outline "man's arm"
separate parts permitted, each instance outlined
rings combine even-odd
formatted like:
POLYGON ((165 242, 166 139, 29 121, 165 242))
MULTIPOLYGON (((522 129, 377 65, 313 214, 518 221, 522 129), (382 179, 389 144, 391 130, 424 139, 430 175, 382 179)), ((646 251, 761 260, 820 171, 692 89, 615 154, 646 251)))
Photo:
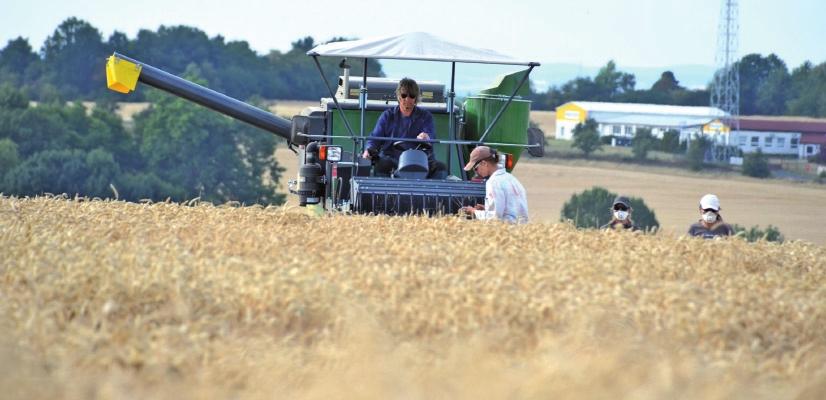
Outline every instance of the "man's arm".
POLYGON ((483 210, 475 210, 475 218, 481 220, 486 220, 493 219, 497 218, 497 214, 496 195, 494 186, 489 178, 486 184, 486 193, 485 204, 483 210))
MULTIPOLYGON (((383 112, 380 116, 370 136, 373 137, 387 137, 387 112, 383 112)), ((386 142, 373 140, 368 140, 366 147, 368 149, 378 149, 382 147, 386 142)))
POLYGON ((435 138, 435 128, 432 113, 425 111, 421 132, 428 134, 431 139, 435 138))

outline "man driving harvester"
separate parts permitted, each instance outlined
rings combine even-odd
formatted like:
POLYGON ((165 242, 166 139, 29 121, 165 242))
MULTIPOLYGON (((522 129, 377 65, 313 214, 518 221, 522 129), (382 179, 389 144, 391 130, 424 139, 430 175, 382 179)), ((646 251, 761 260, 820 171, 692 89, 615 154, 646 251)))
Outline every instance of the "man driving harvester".
MULTIPOLYGON (((403 78, 399 83, 396 90, 396 95, 398 102, 398 107, 389 108, 381 114, 370 137, 400 138, 428 140, 435 136, 433 117, 430 112, 417 106, 420 94, 418 85, 415 80, 408 78, 403 78)), ((368 140, 366 148, 361 157, 367 159, 372 159, 376 158, 375 175, 389 177, 393 170, 397 168, 401 152, 408 149, 416 148, 419 144, 414 142, 401 144, 401 148, 394 146, 392 141, 368 140)), ((428 158, 428 178, 443 179, 447 177, 447 169, 445 163, 435 160, 431 146, 422 146, 428 158)))

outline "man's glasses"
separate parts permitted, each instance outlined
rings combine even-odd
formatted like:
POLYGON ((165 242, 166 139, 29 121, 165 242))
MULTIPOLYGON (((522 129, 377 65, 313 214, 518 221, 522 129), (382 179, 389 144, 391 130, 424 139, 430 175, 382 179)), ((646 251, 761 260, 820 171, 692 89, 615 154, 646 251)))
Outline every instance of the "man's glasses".
POLYGON ((717 210, 716 210, 709 208, 707 209, 703 209, 704 213, 707 212, 717 213, 717 210))
POLYGON ((480 163, 484 161, 485 160, 478 160, 474 165, 472 169, 475 172, 477 172, 477 168, 479 167, 480 163))
POLYGON ((628 211, 628 207, 627 207, 623 205, 617 205, 616 207, 615 205, 613 209, 616 211, 628 211))
POLYGON ((413 94, 401 93, 400 96, 403 99, 405 99, 409 97, 412 99, 415 99, 416 97, 417 96, 413 94))

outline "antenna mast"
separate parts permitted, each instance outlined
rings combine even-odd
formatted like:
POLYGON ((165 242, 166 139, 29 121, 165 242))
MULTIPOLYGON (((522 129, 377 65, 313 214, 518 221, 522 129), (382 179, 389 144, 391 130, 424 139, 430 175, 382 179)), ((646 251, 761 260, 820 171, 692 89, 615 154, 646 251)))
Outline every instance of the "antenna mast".
POLYGON ((710 105, 727 113, 730 120, 728 124, 732 132, 739 131, 739 72, 735 65, 737 56, 738 38, 738 0, 723 0, 718 28, 717 49, 715 60, 716 70, 711 90, 710 105))

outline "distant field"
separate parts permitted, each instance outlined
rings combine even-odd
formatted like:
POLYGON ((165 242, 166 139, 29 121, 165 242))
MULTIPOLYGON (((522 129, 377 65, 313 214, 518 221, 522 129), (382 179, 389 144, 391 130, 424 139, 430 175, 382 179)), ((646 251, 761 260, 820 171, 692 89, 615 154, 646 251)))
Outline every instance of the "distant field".
POLYGON ((798 184, 775 180, 762 180, 733 175, 696 174, 685 171, 603 163, 578 163, 556 164, 545 161, 529 161, 518 164, 515 174, 526 187, 529 197, 529 206, 534 217, 541 221, 558 221, 562 206, 573 194, 595 186, 601 186, 617 193, 643 198, 649 207, 653 208, 660 223, 666 232, 682 234, 700 217, 697 210, 700 197, 707 193, 717 194, 721 198, 722 214, 726 221, 748 227, 758 225, 764 228, 769 224, 776 226, 789 239, 801 239, 822 245, 826 243, 826 185, 798 184))
POLYGON ((316 107, 320 105, 320 101, 308 101, 286 100, 272 100, 268 108, 271 112, 285 118, 292 118, 292 116, 297 115, 304 109, 308 107, 316 107))
POLYGON ((530 116, 530 120, 538 125, 540 129, 544 132, 546 137, 555 137, 555 120, 556 116, 554 111, 531 111, 530 116))
POLYGON ((337 216, 310 218, 298 208, 126 203, 49 198, 19 199, 0 197, 0 387, 3 399, 409 399, 826 399, 826 248, 805 243, 748 243, 738 239, 716 241, 581 230, 562 224, 500 225, 456 218, 337 216))

